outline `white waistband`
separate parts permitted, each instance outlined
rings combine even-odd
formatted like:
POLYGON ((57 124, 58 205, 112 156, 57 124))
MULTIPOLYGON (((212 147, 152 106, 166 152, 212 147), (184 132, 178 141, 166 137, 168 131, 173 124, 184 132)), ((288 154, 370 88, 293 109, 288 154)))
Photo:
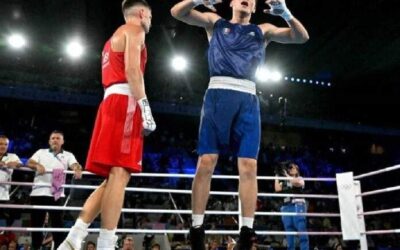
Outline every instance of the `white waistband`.
POLYGON ((238 91, 256 95, 256 84, 250 80, 233 78, 234 77, 217 76, 215 76, 210 78, 210 80, 208 88, 211 89, 226 89, 238 91))
POLYGON ((132 94, 128 83, 116 83, 118 84, 114 84, 109 87, 108 86, 105 90, 104 97, 105 100, 109 95, 114 94, 119 94, 124 95, 133 96, 132 94))

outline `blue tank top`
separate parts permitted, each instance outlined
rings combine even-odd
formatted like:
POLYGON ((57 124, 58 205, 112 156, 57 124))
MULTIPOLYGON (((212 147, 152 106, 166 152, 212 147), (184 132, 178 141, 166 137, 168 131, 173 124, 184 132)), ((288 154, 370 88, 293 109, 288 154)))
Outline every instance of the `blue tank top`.
POLYGON ((265 54, 265 41, 261 30, 257 25, 253 24, 246 25, 234 24, 222 18, 215 23, 211 40, 208 52, 208 59, 210 76, 226 76, 254 81, 257 68, 264 60, 265 54))

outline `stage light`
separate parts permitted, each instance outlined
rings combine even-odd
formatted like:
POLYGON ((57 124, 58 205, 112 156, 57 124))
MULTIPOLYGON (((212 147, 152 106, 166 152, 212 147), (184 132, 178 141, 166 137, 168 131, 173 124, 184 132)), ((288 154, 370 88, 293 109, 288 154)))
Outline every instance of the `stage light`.
POLYGON ((185 57, 181 56, 176 56, 172 58, 171 63, 172 68, 176 71, 181 72, 185 70, 188 66, 188 63, 185 57))
POLYGON ((27 42, 25 38, 22 34, 15 33, 10 35, 7 40, 8 43, 11 48, 16 50, 24 48, 27 44, 27 42))
POLYGON ((77 59, 81 57, 84 53, 84 48, 80 41, 76 40, 69 42, 66 47, 66 52, 69 57, 73 59, 77 59))

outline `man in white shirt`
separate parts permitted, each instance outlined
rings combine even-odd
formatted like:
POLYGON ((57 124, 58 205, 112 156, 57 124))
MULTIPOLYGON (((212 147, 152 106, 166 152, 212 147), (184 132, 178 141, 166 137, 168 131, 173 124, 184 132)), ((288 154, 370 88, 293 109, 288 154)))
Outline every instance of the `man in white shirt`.
MULTIPOLYGON (((63 206, 64 189, 55 187, 60 187, 64 182, 59 180, 64 178, 62 171, 70 169, 75 170, 74 177, 77 179, 81 178, 81 173, 82 167, 77 161, 74 155, 70 152, 63 150, 64 136, 62 132, 57 130, 50 133, 49 144, 50 148, 44 149, 39 149, 28 161, 27 166, 36 172, 34 180, 35 186, 32 187, 31 198, 32 205, 63 206), (39 186, 44 184, 49 186, 39 186)), ((31 222, 33 227, 42 227, 47 211, 49 214, 52 228, 63 228, 63 212, 59 210, 32 210, 31 215, 31 222)), ((32 233, 32 245, 33 249, 39 249, 42 242, 42 232, 32 233)), ((53 233, 53 238, 56 247, 63 241, 64 233, 53 233)))
MULTIPOLYGON (((22 166, 22 162, 16 154, 8 153, 9 139, 4 135, 0 135, 0 182, 7 182, 11 181, 12 174, 14 169, 22 166)), ((9 190, 10 192, 10 185, 0 184, 0 203, 7 203, 10 199, 9 190)), ((1 217, 6 219, 7 226, 11 226, 13 220, 11 215, 7 209, 2 209, 2 212, 0 213, 1 217)))

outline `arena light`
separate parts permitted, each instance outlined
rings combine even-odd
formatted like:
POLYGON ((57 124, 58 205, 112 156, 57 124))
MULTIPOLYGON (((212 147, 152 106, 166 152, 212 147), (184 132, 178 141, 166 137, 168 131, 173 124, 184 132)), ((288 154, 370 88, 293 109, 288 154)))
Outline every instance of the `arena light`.
POLYGON ((276 71, 272 71, 270 74, 270 79, 275 82, 277 82, 281 80, 282 80, 282 74, 280 72, 276 71))
MULTIPOLYGON (((332 83, 330 82, 320 80, 303 78, 298 78, 294 76, 286 76, 282 78, 286 81, 296 82, 301 84, 304 83, 304 84, 317 85, 320 87, 331 87, 332 85, 332 83)), ((271 75, 270 78, 271 80, 271 75)))
POLYGON ((268 69, 266 68, 268 67, 263 66, 261 67, 259 67, 256 72, 256 79, 261 82, 268 82, 270 79, 270 73, 268 69))
POLYGON ((188 62, 186 58, 182 56, 178 55, 178 56, 173 57, 171 61, 171 65, 174 70, 180 72, 184 71, 188 66, 188 62))
MULTIPOLYGON (((282 80, 283 76, 279 71, 270 71, 267 66, 262 66, 258 68, 256 72, 256 79, 260 82, 277 82, 281 80, 282 80)), ((287 77, 286 78, 287 80, 287 77)))
POLYGON ((72 40, 74 41, 69 42, 66 47, 66 52, 69 57, 73 59, 77 59, 81 57, 84 53, 84 48, 81 42, 77 40, 72 40))
POLYGON ((22 34, 15 33, 10 35, 7 40, 8 44, 12 49, 16 49, 16 50, 24 48, 27 44, 27 42, 25 38, 22 34))

